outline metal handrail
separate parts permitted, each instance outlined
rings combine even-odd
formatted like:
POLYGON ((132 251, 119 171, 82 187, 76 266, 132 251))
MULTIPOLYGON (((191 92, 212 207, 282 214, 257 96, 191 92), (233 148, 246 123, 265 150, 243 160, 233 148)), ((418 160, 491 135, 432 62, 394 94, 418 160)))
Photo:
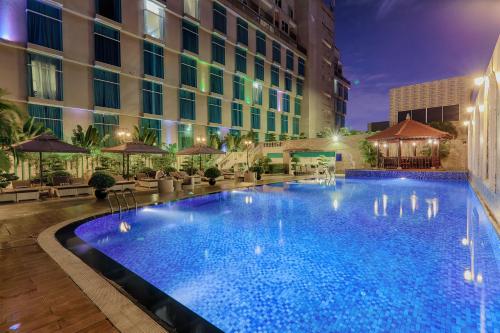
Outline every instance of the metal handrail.
MULTIPOLYGON (((136 211, 138 207, 135 195, 133 191, 131 190, 133 189, 128 188, 123 191, 123 194, 125 194, 125 192, 130 192, 130 193, 132 196, 136 211)), ((126 200, 124 201, 127 203, 127 207, 128 209, 128 204, 126 200)), ((125 195, 124 198, 125 200, 125 195)))

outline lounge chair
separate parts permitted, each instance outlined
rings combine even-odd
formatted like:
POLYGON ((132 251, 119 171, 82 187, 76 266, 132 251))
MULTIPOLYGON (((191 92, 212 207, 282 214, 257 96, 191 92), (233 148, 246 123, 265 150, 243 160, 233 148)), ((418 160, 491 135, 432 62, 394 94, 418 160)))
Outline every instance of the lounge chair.
POLYGON ((158 183, 157 179, 153 179, 149 177, 148 176, 147 174, 143 173, 138 173, 137 176, 137 182, 138 186, 149 188, 156 188, 158 187, 158 183))
POLYGON ((39 189, 37 188, 31 188, 27 187, 29 188, 20 188, 8 190, 4 191, 0 193, 0 202, 5 202, 12 201, 16 202, 28 200, 38 200, 40 195, 39 189))
POLYGON ((12 184, 13 189, 28 188, 32 187, 31 186, 31 181, 29 180, 16 180, 11 182, 12 184))
MULTIPOLYGON (((65 183, 65 184, 52 187, 52 191, 55 196, 59 197, 72 196, 76 196, 84 194, 91 195, 93 191, 92 187, 86 184, 83 178, 73 178, 75 179, 70 179, 69 183, 65 183)), ((54 179, 54 183, 56 183, 55 181, 54 179)))
POLYGON ((116 181, 115 185, 112 187, 108 189, 111 191, 123 191, 127 189, 135 190, 135 181, 130 180, 124 180, 122 176, 114 176, 114 177, 116 181))

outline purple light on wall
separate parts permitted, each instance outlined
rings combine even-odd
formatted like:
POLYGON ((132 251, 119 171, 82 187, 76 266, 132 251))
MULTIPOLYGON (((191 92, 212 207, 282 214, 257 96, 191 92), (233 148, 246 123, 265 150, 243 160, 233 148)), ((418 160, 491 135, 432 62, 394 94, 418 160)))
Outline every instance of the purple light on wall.
POLYGON ((277 111, 280 112, 281 112, 282 108, 281 109, 282 100, 282 96, 283 92, 278 90, 277 93, 277 111))
POLYGON ((22 0, 2 0, 0 3, 0 39, 1 39, 13 42, 21 42, 25 43, 27 34, 26 27, 27 27, 26 20, 26 1, 22 0))

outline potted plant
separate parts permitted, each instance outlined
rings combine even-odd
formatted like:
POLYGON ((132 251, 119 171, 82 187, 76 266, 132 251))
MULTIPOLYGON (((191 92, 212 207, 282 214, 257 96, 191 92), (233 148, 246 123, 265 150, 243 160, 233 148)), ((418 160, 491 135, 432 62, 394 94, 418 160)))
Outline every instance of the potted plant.
POLYGON ((264 168, 262 166, 258 165, 255 165, 251 167, 250 171, 254 172, 256 175, 256 179, 261 181, 262 175, 264 172, 264 168))
POLYGON ((204 176, 209 179, 209 184, 212 186, 216 184, 216 178, 220 177, 221 173, 219 169, 215 167, 211 167, 206 170, 205 171, 204 176))
POLYGON ((167 166, 163 168, 163 170, 164 174, 168 176, 171 172, 177 172, 177 169, 175 167, 171 166, 167 166))
POLYGON ((8 186, 11 182, 18 179, 18 177, 13 174, 7 173, 3 173, 1 174, 0 175, 0 192, 8 186))
POLYGON ((95 194, 96 198, 101 199, 105 199, 107 196, 107 189, 115 185, 116 182, 112 175, 106 172, 101 171, 97 171, 92 174, 88 184, 95 189, 95 194))
POLYGON ((291 158, 292 170, 292 175, 295 175, 298 163, 300 162, 300 159, 297 157, 295 156, 291 158))

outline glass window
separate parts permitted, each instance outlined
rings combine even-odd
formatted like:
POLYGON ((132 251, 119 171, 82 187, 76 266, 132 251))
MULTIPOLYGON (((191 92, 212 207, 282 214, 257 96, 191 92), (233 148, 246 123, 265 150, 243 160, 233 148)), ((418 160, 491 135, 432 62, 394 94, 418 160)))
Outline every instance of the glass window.
POLYGON ((224 65, 225 63, 225 42, 223 39, 216 36, 212 36, 212 61, 224 65))
POLYGON ((110 19, 117 22, 121 22, 121 0, 96 0, 95 2, 96 14, 98 14, 102 16, 110 19))
POLYGON ((304 59, 303 59, 299 57, 298 60, 298 73, 299 75, 304 77, 305 75, 305 63, 304 59))
POLYGON ((278 106, 277 95, 277 91, 274 89, 269 89, 269 108, 277 110, 278 106))
POLYGON ((63 98, 62 64, 60 59, 48 57, 32 53, 28 53, 28 65, 29 87, 29 96, 46 99, 58 100, 62 100, 63 98))
POLYGON ((444 106, 443 109, 443 121, 459 121, 459 115, 460 117, 459 110, 459 105, 451 105, 449 106, 444 106))
POLYGON ((260 129, 260 109, 256 107, 251 107, 251 128, 254 129, 260 129))
POLYGON ((239 103, 234 103, 233 101, 231 108, 232 112, 231 113, 231 122, 232 126, 244 127, 243 126, 243 105, 239 103))
POLYGON ((242 73, 246 73, 247 69, 247 62, 246 55, 247 57, 246 51, 236 46, 235 51, 235 70, 240 72, 242 73))
POLYGON ((164 39, 164 25, 165 27, 164 18, 164 14, 165 12, 163 7, 158 5, 156 2, 149 0, 145 0, 144 19, 144 32, 149 35, 155 38, 162 40, 164 39))
POLYGON ((101 136, 109 135, 109 137, 104 145, 111 146, 117 144, 116 136, 116 132, 119 127, 119 115, 109 115, 94 113, 93 116, 93 120, 94 126, 97 130, 101 136))
POLYGON ((194 120, 196 119, 195 104, 195 94, 196 93, 185 90, 180 89, 179 92, 180 114, 180 118, 185 119, 194 120))
POLYGON ((304 81, 302 79, 298 79, 297 77, 296 82, 296 94, 299 96, 303 96, 303 85, 304 81))
POLYGON ((209 95, 208 100, 208 121, 211 123, 216 123, 221 124, 222 122, 222 102, 220 98, 210 97, 209 95))
POLYGON ((275 113, 271 111, 268 111, 267 114, 267 131, 275 131, 275 113))
POLYGON ((277 63, 281 63, 281 46, 278 42, 274 41, 272 43, 272 61, 277 63))
POLYGON ((229 132, 232 136, 236 137, 240 137, 241 135, 241 131, 237 129, 230 129, 229 132))
POLYGON ((300 118, 293 118, 293 125, 292 123, 293 131, 293 135, 299 135, 300 131, 300 118))
POLYGON ((290 91, 292 90, 292 75, 290 73, 286 72, 285 73, 285 90, 290 91))
POLYGON ((199 43, 198 38, 199 40, 198 31, 198 26, 195 25, 191 23, 186 20, 183 20, 182 27, 182 31, 183 49, 197 54, 199 49, 199 43))
POLYGON ((188 124, 178 124, 178 144, 179 150, 193 146, 193 134, 192 125, 188 124))
POLYGON ((193 87, 197 87, 197 62, 196 60, 184 55, 181 55, 181 84, 188 85, 193 87))
POLYGON ((290 112, 290 98, 288 94, 283 94, 282 99, 282 111, 285 112, 290 112))
POLYGON ((213 2, 213 26, 214 30, 216 30, 226 35, 227 29, 226 8, 215 2, 213 2))
POLYGON ((98 61, 116 66, 121 66, 120 53, 120 32, 117 30, 96 22, 95 23, 94 28, 95 60, 98 61))
POLYGON ((242 43, 240 44, 248 45, 248 23, 243 20, 244 19, 238 18, 237 19, 237 42, 242 43))
POLYGON ((234 99, 243 100, 245 99, 245 87, 244 78, 237 75, 234 75, 233 82, 233 97, 234 99))
POLYGON ((208 137, 210 141, 210 139, 212 136, 216 136, 220 138, 220 128, 218 127, 211 126, 207 126, 207 137, 208 137))
POLYGON ((29 116, 34 118, 37 123, 41 123, 44 127, 51 130, 54 135, 60 139, 63 139, 62 108, 40 105, 28 104, 28 110, 29 116))
POLYGON ((49 48, 62 51, 62 18, 61 9, 49 5, 35 0, 28 0, 27 5, 28 42, 49 48))
POLYGON ((140 128, 154 130, 156 134, 156 145, 160 147, 162 140, 162 133, 161 120, 157 119, 144 118, 140 118, 140 122, 139 124, 140 128))
POLYGON ((262 84, 258 83, 259 82, 254 82, 252 86, 252 95, 253 101, 252 99, 253 104, 262 105, 263 94, 262 91, 263 89, 262 84))
POLYGON ((120 107, 120 79, 119 74, 112 72, 94 68, 94 102, 95 106, 119 109, 120 107))
POLYGON ((294 70, 294 55, 292 51, 288 50, 286 52, 286 68, 292 71, 294 70))
POLYGON ((210 66, 210 92, 215 93, 222 95, 223 95, 223 85, 223 70, 212 66, 211 68, 210 66))
POLYGON ((199 0, 184 0, 184 14, 188 15, 194 18, 199 19, 199 0))
POLYGON ((282 114, 281 115, 281 133, 288 133, 288 115, 282 114))
POLYGON ((295 98, 295 115, 301 115, 301 99, 300 99, 296 97, 295 98))
POLYGON ((255 78, 260 80, 264 81, 264 61, 262 58, 256 57, 255 58, 255 78))
POLYGON ((143 112, 148 114, 161 115, 163 114, 163 88, 161 84, 156 83, 149 81, 143 80, 143 112))
POLYGON ((271 66, 271 84, 277 86, 279 86, 279 67, 275 66, 271 66))
POLYGON ((262 32, 258 30, 256 32, 256 52, 264 56, 266 56, 266 35, 262 32))
POLYGON ((146 41, 144 41, 144 74, 154 76, 160 78, 164 78, 164 51, 162 47, 146 41))

